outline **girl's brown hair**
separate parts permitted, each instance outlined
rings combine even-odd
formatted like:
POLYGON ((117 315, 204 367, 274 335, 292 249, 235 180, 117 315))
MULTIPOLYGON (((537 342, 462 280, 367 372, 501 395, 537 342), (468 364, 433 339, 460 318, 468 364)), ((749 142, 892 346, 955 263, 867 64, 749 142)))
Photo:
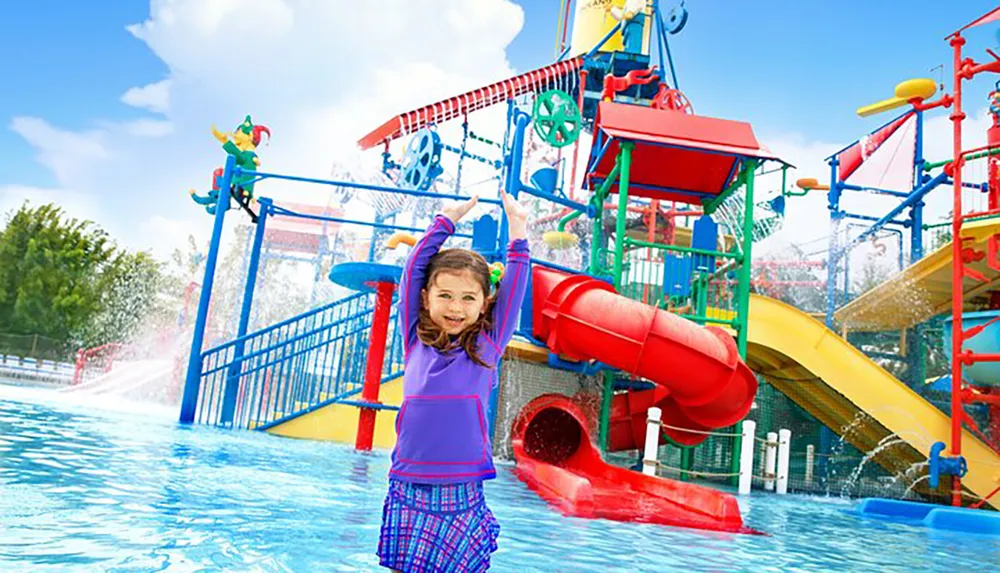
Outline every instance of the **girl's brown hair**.
POLYGON ((477 321, 464 331, 453 341, 447 333, 434 323, 424 305, 420 306, 417 328, 418 338, 425 344, 444 352, 460 346, 467 353, 474 363, 487 368, 494 368, 479 356, 477 343, 480 332, 492 328, 492 307, 494 300, 490 293, 490 269, 484 257, 473 251, 457 248, 442 250, 432 257, 428 265, 426 289, 435 283, 436 277, 440 272, 456 273, 468 272, 481 287, 485 300, 485 308, 477 321))

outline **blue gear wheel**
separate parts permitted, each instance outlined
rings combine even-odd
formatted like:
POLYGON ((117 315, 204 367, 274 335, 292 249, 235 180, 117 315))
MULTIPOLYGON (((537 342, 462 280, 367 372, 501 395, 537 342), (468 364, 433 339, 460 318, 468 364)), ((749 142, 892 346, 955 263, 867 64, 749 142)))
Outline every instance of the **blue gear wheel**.
POLYGON ((666 31, 672 35, 679 33, 684 27, 688 18, 688 12, 682 1, 679 5, 674 7, 668 12, 665 24, 666 31))
POLYGON ((409 188, 421 191, 427 191, 435 180, 443 171, 440 164, 443 148, 440 137, 437 133, 427 127, 416 132, 407 147, 402 163, 402 180, 404 185, 409 188))

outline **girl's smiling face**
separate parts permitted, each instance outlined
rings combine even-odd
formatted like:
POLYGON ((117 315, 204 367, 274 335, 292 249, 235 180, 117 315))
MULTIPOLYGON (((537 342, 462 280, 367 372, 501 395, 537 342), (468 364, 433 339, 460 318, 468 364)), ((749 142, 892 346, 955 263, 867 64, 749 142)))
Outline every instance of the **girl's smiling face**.
POLYGON ((433 283, 422 292, 424 306, 434 324, 450 335, 458 335, 477 321, 486 310, 486 297, 480 282, 468 271, 443 271, 436 273, 433 283))

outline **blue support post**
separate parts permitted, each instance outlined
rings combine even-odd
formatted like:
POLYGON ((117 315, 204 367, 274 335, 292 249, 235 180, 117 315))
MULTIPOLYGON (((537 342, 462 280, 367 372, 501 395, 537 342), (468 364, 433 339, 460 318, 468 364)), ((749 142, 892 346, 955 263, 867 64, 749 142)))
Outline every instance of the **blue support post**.
MULTIPOLYGON (((368 262, 374 262, 375 257, 375 253, 376 243, 379 236, 379 227, 373 227, 368 257, 368 262)), ((375 215, 375 221, 376 225, 381 225, 384 220, 380 215, 375 215)))
MULTIPOLYGON (((672 60, 666 28, 662 20, 662 13, 657 13, 657 20, 659 24, 659 30, 661 53, 665 48, 667 59, 667 63, 670 68, 671 76, 673 83, 672 88, 679 90, 679 86, 674 65, 672 60)), ((661 67, 662 65, 662 52, 661 54, 661 67)))
POLYGON ((222 425, 229 425, 233 421, 242 369, 242 359, 245 348, 245 343, 242 339, 248 331, 252 306, 259 266, 266 221, 271 203, 270 199, 262 198, 258 201, 261 205, 257 220, 252 249, 250 254, 240 315, 236 337, 237 341, 234 347, 234 357, 227 374, 223 404, 220 421, 222 425))
MULTIPOLYGON (((910 264, 915 263, 923 258, 922 229, 923 224, 922 220, 924 201, 918 201, 911 209, 911 239, 910 264)), ((923 111, 916 111, 915 161, 914 188, 919 187, 923 180, 922 175, 925 162, 922 143, 923 129, 923 111)))
POLYGON ((230 194, 235 166, 235 157, 228 154, 220 186, 220 191, 214 219, 212 235, 205 265, 205 270, 191 345, 187 372, 183 392, 179 419, 180 423, 188 424, 193 422, 196 413, 202 366, 201 355, 208 313, 212 292, 225 215, 230 205, 230 194))
POLYGON ((654 39, 660 40, 657 43, 661 80, 664 84, 668 84, 665 75, 668 65, 664 52, 664 43, 661 39, 664 33, 659 6, 654 1, 652 13, 653 26, 649 36, 650 45, 647 49, 647 53, 651 52, 651 45, 654 39))
MULTIPOLYGON (((506 192, 516 199, 522 187, 520 176, 523 152, 524 135, 530 119, 529 115, 519 110, 515 109, 510 117, 515 127, 511 146, 508 157, 503 161, 507 169, 504 187, 506 192)), ((494 433, 498 411, 499 391, 499 383, 492 388, 490 395, 488 409, 489 430, 491 437, 494 433)), ((502 212, 501 219, 499 242, 497 252, 504 263, 506 263, 507 247, 509 240, 509 223, 505 212, 502 212)), ((497 365, 498 377, 502 364, 502 356, 497 365)))
POLYGON ((827 304, 825 322, 827 327, 833 329, 833 315, 836 308, 836 280, 840 254, 838 240, 840 229, 840 222, 844 214, 839 210, 840 188, 840 183, 838 179, 838 171, 839 161, 835 156, 830 163, 830 189, 828 193, 828 208, 831 214, 831 220, 827 261, 828 272, 827 281, 827 304))
MULTIPOLYGON (((830 189, 828 193, 828 206, 831 218, 829 245, 827 260, 828 275, 827 280, 827 303, 825 323, 828 328, 834 329, 833 316, 836 308, 837 292, 836 278, 839 261, 839 243, 838 239, 843 212, 839 209, 840 191, 840 183, 838 179, 839 161, 835 155, 830 161, 830 189)), ((825 463, 833 442, 833 431, 825 425, 820 425, 820 432, 821 468, 821 475, 825 475, 828 468, 825 463)))
MULTIPOLYGON (((522 155, 524 135, 531 116, 514 108, 511 119, 515 126, 512 144, 508 157, 504 163, 506 167, 506 178, 504 182, 505 191, 516 199, 523 186, 520 179, 520 174, 522 166, 522 155)), ((506 253, 506 248, 509 238, 507 218, 505 212, 501 218, 498 249, 505 259, 506 253)))
MULTIPOLYGON (((906 360, 909 383, 912 388, 920 388, 926 376, 926 348, 924 340, 924 324, 919 324, 906 332, 906 360)), ((922 199, 915 202, 910 211, 911 224, 910 229, 911 234, 910 249, 910 264, 914 264, 923 258, 923 208, 925 204, 922 199)), ((914 156, 914 189, 919 188, 923 181, 923 168, 925 161, 923 154, 923 111, 916 111, 915 147, 914 156)), ((902 261, 902 251, 900 257, 902 261)))

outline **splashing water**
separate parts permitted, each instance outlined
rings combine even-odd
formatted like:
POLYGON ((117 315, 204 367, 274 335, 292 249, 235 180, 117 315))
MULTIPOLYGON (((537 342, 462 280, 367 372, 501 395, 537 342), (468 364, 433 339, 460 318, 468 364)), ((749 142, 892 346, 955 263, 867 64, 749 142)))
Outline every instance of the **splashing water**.
POLYGON ((927 461, 913 463, 908 467, 901 471, 896 472, 885 484, 885 488, 888 489, 901 482, 909 484, 908 491, 913 487, 914 480, 924 479, 926 475, 920 476, 916 475, 922 470, 930 465, 927 461))
POLYGON ((913 489, 920 483, 926 480, 929 480, 930 476, 931 475, 927 474, 919 477, 911 483, 905 491, 902 497, 905 499, 910 496, 913 489))
MULTIPOLYGON (((745 193, 741 190, 731 196, 720 205, 716 211, 717 218, 722 226, 726 227, 729 234, 736 238, 737 251, 742 252, 743 232, 743 220, 746 203, 745 193)), ((763 204, 756 204, 753 208, 753 225, 751 231, 751 240, 756 243, 769 237, 778 231, 782 226, 784 218, 768 208, 763 204)))
POLYGON ((864 468, 870 460, 882 452, 893 446, 906 443, 905 441, 894 434, 890 434, 884 438, 869 452, 865 456, 848 477, 841 489, 841 497, 849 497, 849 491, 855 484, 858 480, 864 468))

